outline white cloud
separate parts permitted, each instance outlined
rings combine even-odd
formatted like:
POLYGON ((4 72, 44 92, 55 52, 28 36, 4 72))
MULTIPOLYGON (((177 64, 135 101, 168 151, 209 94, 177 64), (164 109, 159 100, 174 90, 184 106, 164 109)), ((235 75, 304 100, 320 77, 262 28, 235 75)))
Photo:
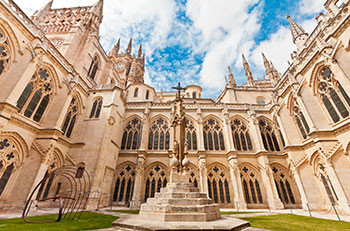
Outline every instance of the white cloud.
POLYGON ((302 0, 300 4, 300 13, 303 14, 312 14, 317 13, 324 9, 323 6, 325 2, 324 0, 302 0))

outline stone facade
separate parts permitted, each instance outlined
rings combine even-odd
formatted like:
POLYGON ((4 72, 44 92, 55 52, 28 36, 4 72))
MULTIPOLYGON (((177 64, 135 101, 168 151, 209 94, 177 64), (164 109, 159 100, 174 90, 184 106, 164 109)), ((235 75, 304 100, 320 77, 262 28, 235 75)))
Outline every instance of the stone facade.
MULTIPOLYGON (((175 92, 157 92, 143 81, 145 60, 141 45, 136 55, 132 54, 132 39, 125 52, 121 52, 119 41, 107 55, 99 41, 99 28, 102 18, 103 0, 90 7, 51 9, 52 1, 28 18, 12 0, 0 0, 0 143, 0 209, 5 210, 22 208, 30 192, 48 171, 67 165, 76 165, 83 161, 91 177, 92 185, 88 209, 111 205, 130 205, 136 209, 169 182, 171 152, 173 148, 171 119, 174 115, 175 92)), ((201 98, 201 88, 195 85, 187 86, 183 95, 186 120, 190 181, 202 192, 206 193, 222 207, 241 208, 269 208, 274 209, 294 207, 327 210, 334 204, 341 212, 350 214, 350 115, 350 23, 349 0, 327 0, 325 4, 326 14, 321 13, 316 19, 318 24, 310 36, 288 16, 297 51, 292 54, 293 61, 282 76, 263 54, 266 76, 263 80, 255 80, 247 61, 243 55, 244 67, 248 84, 238 87, 229 67, 225 89, 216 100, 201 98)), ((56 192, 61 179, 52 179, 43 189, 38 199, 56 192)))

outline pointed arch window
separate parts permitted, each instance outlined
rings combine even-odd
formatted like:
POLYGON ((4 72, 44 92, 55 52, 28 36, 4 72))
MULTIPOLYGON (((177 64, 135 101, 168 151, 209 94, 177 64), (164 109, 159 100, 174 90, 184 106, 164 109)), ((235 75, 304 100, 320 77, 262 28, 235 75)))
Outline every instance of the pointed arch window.
POLYGON ((129 164, 126 164, 119 167, 117 169, 114 191, 112 200, 115 202, 118 202, 123 204, 128 205, 132 198, 134 181, 135 181, 135 169, 133 165, 129 164))
POLYGON ((252 151, 253 149, 251 140, 248 129, 245 123, 238 119, 234 119, 231 123, 232 136, 235 149, 241 151, 252 151))
POLYGON ((191 184, 192 182, 194 186, 198 188, 199 187, 198 182, 198 170, 192 167, 191 166, 188 170, 189 177, 189 181, 191 184))
POLYGON ((333 121, 334 122, 338 122, 340 119, 340 117, 345 118, 349 116, 350 104, 350 99, 348 95, 341 85, 339 81, 335 80, 334 75, 329 67, 323 67, 320 73, 320 76, 318 80, 318 94, 322 101, 325 107, 333 121))
POLYGON ((230 186, 229 185, 230 179, 228 173, 223 169, 219 166, 213 166, 213 167, 209 169, 207 177, 208 179, 208 185, 209 197, 213 199, 215 203, 226 204, 230 204, 231 202, 230 186))
POLYGON ((146 90, 146 92, 145 99, 148 100, 149 98, 149 90, 146 90))
POLYGON ((145 201, 150 197, 154 197, 155 193, 156 192, 160 192, 160 189, 164 187, 166 187, 167 182, 167 174, 166 169, 162 166, 157 164, 150 168, 146 175, 147 178, 145 186, 145 201))
POLYGON ((0 28, 0 77, 7 69, 8 68, 10 59, 11 51, 8 40, 7 36, 4 31, 0 28))
POLYGON ((142 133, 141 135, 142 125, 140 120, 135 118, 128 122, 124 130, 122 138, 121 149, 132 149, 134 150, 139 148, 141 143, 142 133))
POLYGON ((245 200, 248 205, 251 204, 262 204, 264 200, 263 201, 263 196, 261 191, 260 184, 261 181, 256 172, 249 167, 244 165, 241 169, 241 178, 244 196, 245 200))
POLYGON ((306 139, 310 130, 306 120, 304 116, 297 103, 295 101, 295 105, 293 109, 294 117, 296 123, 303 138, 304 139, 306 139))
POLYGON ((204 144, 206 150, 225 150, 225 147, 223 135, 223 130, 221 124, 215 119, 208 119, 208 120, 204 122, 203 130, 203 134, 204 144))
POLYGON ((92 78, 90 79, 95 79, 98 68, 98 59, 96 55, 95 54, 94 58, 93 58, 88 71, 88 77, 92 78))
POLYGON ((134 96, 135 98, 138 97, 138 93, 139 89, 137 88, 135 88, 134 92, 134 96))
POLYGON ((24 90, 19 98, 17 102, 17 107, 20 113, 29 118, 31 118, 38 123, 42 117, 44 112, 47 107, 49 102, 52 97, 53 93, 53 83, 50 72, 44 68, 39 68, 34 74, 24 90))
POLYGON ((78 107, 79 109, 78 101, 76 97, 73 97, 71 101, 70 105, 63 124, 62 127, 63 134, 67 137, 70 138, 74 127, 77 121, 78 117, 78 112, 79 114, 78 107))
POLYGON ((151 150, 167 150, 169 149, 170 135, 170 131, 169 127, 167 123, 164 119, 160 118, 153 122, 149 132, 148 149, 151 150))
POLYGON ((103 103, 103 102, 102 98, 99 98, 95 100, 93 104, 89 118, 99 118, 101 111, 103 103))
POLYGON ((4 137, 0 137, 0 197, 4 191, 13 172, 15 170, 19 167, 19 154, 17 146, 14 141, 10 138, 4 137))
POLYGON ((280 199, 285 206, 289 204, 296 204, 296 185, 292 179, 292 177, 284 170, 283 170, 277 166, 273 166, 272 169, 274 180, 275 186, 280 199))
POLYGON ((262 139, 265 150, 274 152, 275 151, 280 151, 280 145, 278 140, 278 136, 276 136, 274 127, 268 122, 266 120, 260 119, 259 122, 259 127, 261 134, 262 139))
POLYGON ((186 135, 186 139, 188 146, 188 150, 197 150, 197 139, 196 130, 192 121, 188 119, 186 119, 186 127, 185 131, 186 135))
POLYGON ((338 201, 339 200, 336 192, 334 188, 331 180, 329 177, 326 169, 322 163, 321 164, 319 159, 318 161, 319 162, 316 166, 316 175, 318 176, 322 183, 324 187, 324 189, 328 197, 328 198, 332 205, 335 205, 338 201))

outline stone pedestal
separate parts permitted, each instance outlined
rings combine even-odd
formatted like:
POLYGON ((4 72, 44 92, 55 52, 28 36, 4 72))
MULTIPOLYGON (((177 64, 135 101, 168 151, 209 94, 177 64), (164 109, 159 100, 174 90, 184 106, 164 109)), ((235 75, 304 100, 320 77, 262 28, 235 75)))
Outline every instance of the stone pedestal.
POLYGON ((183 183, 179 182, 177 183, 168 183, 166 188, 162 188, 160 193, 156 193, 154 198, 148 198, 146 203, 141 205, 139 217, 145 219, 167 222, 168 221, 173 221, 202 222, 216 220, 221 218, 219 205, 213 204, 212 200, 208 198, 206 193, 200 193, 199 190, 190 183, 183 183))

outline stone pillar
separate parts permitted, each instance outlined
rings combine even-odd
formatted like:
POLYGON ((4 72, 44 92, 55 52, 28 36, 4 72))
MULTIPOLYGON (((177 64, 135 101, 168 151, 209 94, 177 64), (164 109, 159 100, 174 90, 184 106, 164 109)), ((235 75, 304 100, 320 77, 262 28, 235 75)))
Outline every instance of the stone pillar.
POLYGON ((143 195, 142 195, 144 183, 144 167, 146 158, 145 155, 147 153, 140 151, 138 153, 138 159, 136 169, 136 173, 135 180, 134 184, 133 195, 130 206, 131 209, 140 209, 141 205, 143 201, 143 195))
POLYGON ((326 160, 325 163, 328 176, 335 191, 338 198, 338 205, 337 207, 347 213, 350 213, 350 210, 349 203, 341 185, 341 183, 340 183, 336 173, 330 160, 326 160))
POLYGON ((148 137, 149 127, 149 122, 150 124, 149 117, 149 113, 145 112, 144 111, 142 125, 141 142, 139 150, 147 150, 148 148, 148 143, 149 135, 148 137))
POLYGON ((301 96, 297 94, 296 100, 298 104, 299 105, 302 112, 310 128, 310 132, 318 130, 314 122, 310 116, 310 115, 306 106, 305 105, 303 100, 301 96))
POLYGON ((258 121, 256 117, 256 115, 252 108, 249 109, 251 110, 247 113, 250 115, 249 120, 249 125, 250 129, 249 129, 251 136, 253 145, 254 143, 255 145, 254 149, 258 152, 261 151, 265 151, 262 141, 258 121))
POLYGON ((206 160, 205 153, 200 153, 198 162, 199 164, 199 172, 200 180, 199 178, 200 188, 201 192, 207 193, 208 197, 209 196, 208 192, 207 175, 206 160))
POLYGON ((257 158, 259 165, 264 167, 262 169, 260 166, 260 171, 262 182, 264 182, 264 187, 266 191, 267 199, 267 201, 269 208, 274 209, 284 209, 283 203, 281 201, 278 196, 277 190, 275 185, 274 182, 272 171, 269 165, 267 155, 261 155, 257 158))
POLYGON ((241 183, 240 174, 240 170, 239 172, 237 157, 233 155, 229 156, 228 160, 230 172, 231 181, 233 189, 234 199, 234 205, 236 209, 247 209, 247 206, 244 197, 241 183))
POLYGON ((201 117, 201 114, 197 114, 198 116, 197 120, 198 126, 198 149, 199 151, 203 151, 205 150, 203 138, 203 121, 201 117))
POLYGON ((227 145, 228 152, 233 151, 234 151, 234 148, 232 134, 230 126, 230 120, 229 115, 227 112, 225 115, 224 113, 225 119, 225 121, 223 125, 223 131, 225 139, 228 144, 227 145))
POLYGON ((295 169, 295 167, 293 163, 291 163, 290 166, 291 166, 291 170, 295 180, 296 184, 298 188, 301 199, 302 204, 302 208, 305 210, 307 210, 308 209, 307 204, 308 203, 305 191, 304 190, 300 177, 297 169, 295 169))
POLYGON ((280 116, 278 114, 276 117, 278 124, 279 127, 282 133, 285 143, 286 146, 289 146, 290 144, 289 139, 287 135, 286 131, 281 120, 280 116))

